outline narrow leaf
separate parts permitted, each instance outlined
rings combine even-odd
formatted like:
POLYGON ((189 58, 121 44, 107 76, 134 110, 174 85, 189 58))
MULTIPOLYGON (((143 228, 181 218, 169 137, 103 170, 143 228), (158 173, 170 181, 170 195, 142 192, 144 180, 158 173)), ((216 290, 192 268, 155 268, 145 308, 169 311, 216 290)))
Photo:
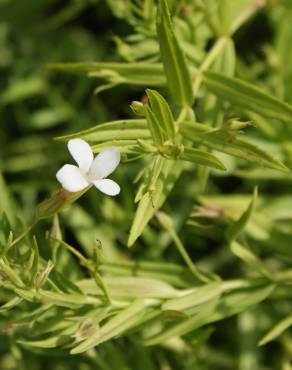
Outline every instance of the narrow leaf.
POLYGON ((200 305, 205 303, 217 297, 221 294, 221 282, 213 282, 208 284, 207 284, 197 288, 192 292, 182 297, 177 298, 169 300, 162 305, 162 310, 167 310, 184 311, 200 305))
POLYGON ((235 240, 238 236, 244 229, 251 217, 255 206, 255 204, 257 197, 257 188, 254 189, 254 190, 252 199, 248 207, 245 212, 243 212, 240 218, 229 227, 226 233, 227 239, 230 241, 235 240))
POLYGON ((289 315, 289 316, 279 322, 262 338, 261 339, 258 344, 260 346, 267 344, 269 342, 274 340, 278 337, 286 330, 292 325, 292 315, 289 315))
POLYGON ((174 33, 167 2, 166 0, 159 0, 158 4, 157 27, 157 33, 160 46, 161 56, 166 76, 169 89, 176 103, 181 106, 192 106, 194 98, 193 94, 191 77, 186 60, 185 56, 174 33))
POLYGON ((201 124, 195 124, 191 122, 183 122, 180 126, 180 131, 183 135, 183 136, 197 144, 205 145, 209 148, 243 159, 249 162, 255 163, 282 171, 289 171, 287 167, 283 163, 276 159, 267 152, 261 149, 252 143, 243 139, 239 139, 235 133, 224 129, 217 130, 213 130, 201 124))
POLYGON ((102 142, 108 140, 123 140, 140 139, 144 139, 151 138, 150 132, 148 128, 146 119, 129 119, 125 120, 121 120, 113 121, 97 125, 87 130, 80 131, 76 133, 55 138, 58 140, 65 141, 75 138, 81 138, 87 141, 92 142, 102 142))
POLYGON ((165 134, 167 139, 174 139, 175 135, 175 125, 173 116, 169 106, 165 99, 157 91, 148 89, 146 90, 151 106, 151 108, 157 119, 160 126, 165 134))
POLYGON ((224 165, 216 156, 212 154, 202 150, 185 147, 183 152, 179 157, 180 159, 202 165, 211 167, 217 169, 222 170, 226 170, 225 166, 224 165))
POLYGON ((224 99, 241 108, 246 109, 264 116, 277 119, 284 122, 291 123, 292 121, 292 106, 278 99, 256 86, 240 79, 228 77, 218 73, 208 71, 203 73, 203 80, 208 89, 221 98, 224 99))
POLYGON ((219 303, 215 300, 202 306, 202 309, 192 317, 181 321, 173 326, 150 338, 146 339, 145 344, 148 345, 156 345, 164 342, 175 336, 181 336, 193 331, 207 324, 221 320, 243 311, 253 305, 257 304, 267 298, 274 289, 274 285, 270 284, 256 287, 252 287, 245 289, 235 289, 220 298, 219 303))
POLYGON ((128 63, 94 62, 92 63, 62 63, 48 64, 48 68, 58 71, 68 73, 78 73, 90 75, 90 76, 103 78, 112 83, 123 83, 135 85, 150 86, 162 86, 166 84, 165 77, 163 73, 163 66, 159 63, 148 63, 142 62, 128 63))
POLYGON ((128 247, 132 246, 136 240, 142 233, 145 227, 158 209, 162 206, 169 193, 172 189, 175 182, 181 173, 182 167, 181 163, 180 163, 162 158, 163 163, 161 172, 158 178, 153 184, 153 189, 150 193, 149 191, 144 194, 139 202, 131 229, 128 241, 128 247))
POLYGON ((155 145, 155 146, 159 148, 163 143, 164 142, 163 135, 163 134, 156 116, 150 108, 146 104, 145 109, 146 117, 149 129, 149 130, 151 133, 152 139, 155 145))
POLYGON ((272 275, 259 258, 251 251, 237 242, 233 241, 230 246, 232 253, 245 262, 255 270, 267 278, 272 280, 273 279, 272 275))
POLYGON ((75 354, 84 352, 98 345, 99 344, 117 336, 124 332, 131 327, 134 323, 138 321, 143 313, 145 308, 142 300, 138 300, 128 305, 124 310, 123 310, 105 324, 98 329, 93 335, 80 344, 75 347, 71 350, 71 354, 75 354))

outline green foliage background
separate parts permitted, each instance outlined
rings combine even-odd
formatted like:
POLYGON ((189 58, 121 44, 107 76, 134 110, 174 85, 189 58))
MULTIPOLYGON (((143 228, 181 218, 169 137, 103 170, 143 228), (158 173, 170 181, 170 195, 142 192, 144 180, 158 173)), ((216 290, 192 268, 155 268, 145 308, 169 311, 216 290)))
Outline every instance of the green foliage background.
POLYGON ((78 369, 189 370, 194 369, 291 370, 292 347, 291 324, 292 242, 291 147, 292 99, 292 3, 288 0, 183 0, 179 1, 75 0, 68 1, 0 0, 0 214, 0 369, 78 369), (95 154, 110 144, 120 148, 123 161, 114 175, 122 190, 117 198, 106 197, 95 189, 67 200, 63 212, 51 207, 60 195, 55 175, 62 164, 70 162, 65 142, 72 137, 82 137, 90 143, 95 154), (36 216, 43 218, 30 228, 36 216))

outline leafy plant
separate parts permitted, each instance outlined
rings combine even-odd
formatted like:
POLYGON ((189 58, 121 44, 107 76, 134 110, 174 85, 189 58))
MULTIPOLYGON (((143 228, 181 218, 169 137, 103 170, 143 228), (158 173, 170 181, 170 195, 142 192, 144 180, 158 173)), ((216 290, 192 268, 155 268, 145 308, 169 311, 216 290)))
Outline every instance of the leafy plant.
POLYGON ((0 98, 2 120, 9 123, 1 135, 0 211, 1 215, 0 254, 1 369, 45 369, 53 366, 62 369, 202 369, 291 369, 291 270, 291 146, 290 142, 292 113, 290 52, 287 47, 292 33, 291 19, 292 7, 289 1, 221 0, 174 1, 170 0, 118 1, 87 1, 82 5, 73 0, 65 7, 58 2, 37 4, 31 1, 17 9, 11 1, 0 3, 0 36, 3 40, 4 58, 1 65, 9 78, 1 78, 3 89, 0 98), (67 159, 66 142, 79 138, 89 143, 94 154, 110 147, 118 148, 123 162, 116 172, 122 195, 113 199, 84 187, 75 192, 57 188, 55 173, 67 159), (112 36, 117 51, 111 50, 104 34, 99 45, 92 35, 92 29, 78 20, 113 21, 113 15, 118 25, 112 36), (41 45, 38 72, 29 66, 34 60, 34 51, 41 45), (60 38, 60 49, 49 45, 56 36, 60 38), (259 26, 262 30, 252 43, 250 35, 256 32, 259 26), (17 46, 8 42, 19 34, 17 46), (23 52, 22 59, 18 63, 14 57, 23 52), (23 23, 27 23, 27 31, 21 34, 23 23), (34 17, 45 20, 34 25, 34 17), (270 341, 278 341, 278 346, 270 346, 270 341), (75 46, 66 53, 68 43, 75 46), (47 356, 54 356, 48 365, 47 356), (98 117, 98 124, 91 124, 98 117))

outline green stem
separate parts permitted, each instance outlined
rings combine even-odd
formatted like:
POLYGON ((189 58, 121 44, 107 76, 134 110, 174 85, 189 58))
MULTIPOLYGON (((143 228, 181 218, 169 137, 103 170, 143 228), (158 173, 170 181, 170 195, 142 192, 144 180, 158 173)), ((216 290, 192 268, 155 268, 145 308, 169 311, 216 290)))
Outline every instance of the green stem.
POLYGON ((215 60, 218 55, 224 47, 228 39, 229 38, 225 36, 221 36, 215 43, 209 52, 206 58, 201 65, 197 72, 196 78, 195 79, 193 83, 193 92, 195 96, 196 96, 202 82, 202 72, 203 72, 209 68, 215 60))
POLYGON ((74 255, 78 258, 81 264, 82 265, 87 269, 92 277, 96 283, 102 290, 107 300, 110 304, 112 303, 110 297, 109 292, 97 269, 93 267, 91 261, 85 257, 80 252, 70 245, 62 240, 51 238, 55 241, 58 242, 62 245, 74 255))
POLYGON ((30 224, 24 232, 20 234, 17 238, 13 240, 9 246, 9 249, 15 245, 27 235, 33 228, 38 222, 38 220, 34 221, 31 225, 30 224))
POLYGON ((236 32, 247 20, 253 16, 263 7, 267 4, 267 0, 255 0, 252 4, 243 11, 234 21, 232 25, 232 34, 236 32))
POLYGON ((183 244, 179 238, 176 234, 172 233, 171 235, 174 243, 176 246, 181 256, 192 273, 198 280, 203 282, 205 283, 209 283, 210 279, 200 272, 198 268, 195 265, 189 256, 183 244))
POLYGON ((88 266, 88 262, 87 258, 82 255, 79 251, 64 241, 56 238, 51 237, 51 239, 55 241, 56 242, 60 243, 62 245, 74 255, 78 258, 82 266, 86 267, 88 266))
MULTIPOLYGON (((221 36, 215 43, 209 52, 206 58, 203 62, 199 69, 198 69, 196 77, 193 83, 193 92, 196 97, 199 89, 202 82, 202 73, 209 68, 216 58, 217 56, 225 45, 229 37, 225 36, 221 36)), ((260 9, 267 4, 267 0, 255 0, 255 2, 245 9, 235 20, 232 25, 232 34, 238 30, 241 26, 243 24, 250 18, 260 9)))
POLYGON ((158 212, 156 216, 161 224, 169 234, 175 245, 178 251, 188 267, 194 276, 200 281, 206 283, 210 282, 210 278, 208 278, 205 274, 201 273, 197 267, 195 265, 189 256, 182 242, 178 236, 172 224, 172 222, 171 218, 162 212, 158 212))
POLYGON ((176 120, 176 124, 178 127, 180 123, 184 121, 188 113, 189 107, 185 107, 183 108, 182 108, 176 120))

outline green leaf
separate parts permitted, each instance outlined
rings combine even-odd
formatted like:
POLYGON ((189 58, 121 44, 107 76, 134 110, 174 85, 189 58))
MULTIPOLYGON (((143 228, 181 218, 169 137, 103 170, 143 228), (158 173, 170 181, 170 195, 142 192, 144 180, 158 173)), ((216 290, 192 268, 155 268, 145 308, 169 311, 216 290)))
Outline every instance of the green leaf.
POLYGON ((24 287, 24 284, 16 271, 11 267, 9 262, 6 257, 2 256, 4 257, 0 258, 0 265, 2 273, 17 287, 24 287))
POLYGON ((226 75, 230 77, 234 75, 236 64, 236 54, 234 42, 232 39, 228 38, 226 41, 222 51, 219 55, 218 60, 220 63, 220 71, 226 75))
POLYGON ((153 111, 151 110, 149 106, 146 105, 145 108, 146 117, 149 129, 149 130, 151 133, 152 139, 154 144, 157 148, 161 147, 164 141, 163 134, 161 129, 157 118, 153 111))
POLYGON ((173 140, 175 137, 175 125, 173 116, 169 106, 165 99, 157 91, 148 89, 147 88, 146 92, 150 102, 151 108, 157 119, 159 125, 166 136, 167 140, 173 140))
POLYGON ((223 129, 215 130, 202 124, 195 124, 191 122, 182 122, 180 125, 180 131, 184 137, 192 141, 197 144, 205 145, 209 148, 243 159, 249 162, 255 163, 282 171, 289 171, 287 167, 268 153, 268 152, 261 149, 252 143, 243 139, 239 139, 233 131, 223 129))
POLYGON ((192 317, 182 320, 178 323, 156 335, 145 340, 145 345, 156 345, 165 342, 171 338, 184 335, 193 331, 203 326, 209 322, 214 315, 214 310, 219 301, 214 300, 202 306, 200 311, 192 317))
MULTIPOLYGON (((111 297, 124 297, 131 298, 135 297, 142 298, 157 298, 162 299, 178 297, 176 296, 180 293, 170 285, 160 280, 152 278, 133 277, 131 276, 127 277, 121 276, 109 276, 103 278, 108 290, 111 297)), ((82 280, 77 284, 82 290, 88 294, 97 295, 101 295, 101 289, 98 288, 95 283, 92 279, 85 279, 87 280, 82 280)))
POLYGON ((203 73, 203 80, 207 88, 219 97, 241 108, 246 109, 267 117, 277 119, 284 122, 291 123, 292 119, 292 106, 279 100, 258 87, 251 84, 250 83, 237 78, 233 78, 217 73, 208 71, 203 73))
POLYGON ((144 312, 145 308, 144 304, 142 300, 137 300, 134 302, 129 304, 125 309, 121 310, 118 314, 103 325, 94 333, 87 339, 80 344, 73 348, 70 353, 72 354, 76 354, 84 352, 100 344, 101 343, 118 336, 123 333, 132 326, 140 319, 144 312))
POLYGON ((232 241, 230 246, 232 253, 245 262, 255 270, 267 278, 272 280, 273 278, 272 274, 271 273, 265 266, 259 258, 251 251, 237 242, 233 241, 232 241))
POLYGON ((200 305, 204 304, 209 301, 214 299, 221 295, 221 282, 213 282, 208 284, 207 284, 197 288, 192 292, 181 297, 172 299, 165 302, 162 306, 162 310, 186 311, 200 305))
POLYGON ((108 275, 119 276, 132 276, 135 270, 135 276, 161 280, 175 286, 184 288, 189 287, 190 281, 194 282, 191 274, 189 274, 186 268, 180 265, 177 265, 169 262, 165 263, 154 262, 150 262, 140 261, 138 265, 136 261, 124 260, 125 261, 107 263, 101 266, 101 272, 108 275))
POLYGON ((65 141, 75 138, 81 138, 87 141, 92 142, 101 142, 109 140, 123 140, 142 139, 146 139, 151 138, 150 132, 148 128, 146 119, 128 119, 126 120, 121 120, 113 121, 97 125, 87 130, 80 131, 76 133, 68 135, 61 136, 56 138, 56 140, 65 141))
MULTIPOLYGON (((59 292, 55 292, 47 290, 40 289, 38 293, 41 300, 42 299, 44 302, 65 307, 70 307, 70 308, 75 306, 82 305, 99 304, 100 302, 101 301, 97 298, 91 297, 86 297, 80 294, 70 294, 59 292)), ((18 288, 17 292, 21 291, 18 288)))
POLYGON ((181 321, 173 326, 150 338, 146 339, 145 344, 148 345, 156 345, 164 342, 175 336, 181 336, 193 331, 207 324, 221 320, 243 311, 267 298, 274 289, 274 285, 269 284, 267 285, 263 285, 247 288, 232 290, 220 298, 219 302, 215 301, 202 305, 202 309, 192 317, 181 321))
POLYGON ((66 344, 71 342, 73 338, 68 335, 67 336, 61 335, 57 335, 45 339, 39 340, 28 341, 24 340, 19 340, 18 343, 22 344, 22 345, 34 348, 44 348, 46 349, 58 347, 66 344))
MULTIPOLYGON (((275 290, 275 285, 269 283, 267 284, 260 284, 252 286, 245 288, 237 288, 229 290, 227 287, 227 294, 223 295, 220 303, 216 309, 216 315, 213 319, 220 320, 238 313, 244 311, 252 306, 257 304, 266 299, 275 290)), ((228 285, 228 281, 226 284, 228 285)))
POLYGON ((0 216, 2 217, 3 212, 5 212, 9 222, 13 225, 14 225, 16 218, 16 208, 8 187, 4 178, 0 170, 0 216))
POLYGON ((17 296, 8 301, 4 304, 0 306, 0 313, 10 310, 10 309, 15 307, 19 305, 23 300, 24 299, 17 296))
POLYGON ((252 215, 257 197, 257 188, 254 189, 254 190, 252 199, 247 209, 242 214, 240 218, 235 222, 227 229, 226 236, 229 242, 230 241, 235 240, 238 236, 244 229, 249 221, 252 215))
POLYGON ((152 183, 152 187, 151 191, 147 191, 142 197, 139 202, 131 229, 128 241, 128 247, 132 246, 136 240, 142 233, 145 227, 158 209, 160 208, 166 199, 169 193, 172 189, 176 180, 179 176, 182 170, 182 164, 177 162, 161 158, 162 164, 162 169, 160 174, 156 180, 152 183))
POLYGON ((47 87, 44 79, 36 76, 26 78, 22 80, 17 80, 13 83, 10 83, 8 88, 0 95, 0 103, 7 104, 16 102, 35 96, 45 93, 47 89, 47 87))
POLYGON ((211 167, 217 169, 222 170, 226 170, 226 169, 223 163, 214 155, 206 151, 185 147, 182 153, 179 157, 182 160, 189 161, 198 164, 211 167))
POLYGON ((35 236, 33 239, 33 247, 32 252, 33 250, 32 257, 33 257, 31 265, 29 270, 31 271, 31 283, 33 284, 35 281, 36 276, 38 272, 39 258, 39 250, 37 240, 35 236))
POLYGON ((160 46, 161 57, 163 64, 168 86, 175 102, 181 106, 192 106, 194 99, 192 88, 192 80, 185 56, 174 33, 167 2, 166 0, 159 0, 158 4, 157 27, 157 33, 160 46))
POLYGON ((232 14, 231 10, 232 6, 232 1, 234 0, 221 0, 218 4, 218 13, 220 25, 220 30, 221 28, 222 33, 227 35, 230 34, 231 30, 231 22, 233 14, 232 14))
POLYGON ((286 330, 292 325, 292 315, 289 315, 289 316, 279 322, 263 337, 261 339, 258 343, 259 347, 260 346, 264 345, 274 340, 278 337, 286 330))
POLYGON ((53 348, 66 345, 67 344, 71 342, 72 342, 72 336, 76 331, 78 328, 78 323, 73 322, 67 327, 57 333, 57 334, 44 339, 36 340, 20 340, 17 342, 25 346, 36 348, 53 348))
POLYGON ((164 76, 162 64, 158 63, 134 62, 136 63, 118 63, 94 62, 92 63, 60 63, 48 64, 48 68, 55 70, 68 73, 85 73, 92 77, 97 77, 105 79, 111 83, 118 84, 126 84, 148 86, 162 86, 166 84, 165 76, 164 76))
POLYGON ((93 153, 98 153, 100 152, 104 149, 110 146, 115 146, 121 153, 130 154, 137 153, 142 154, 140 153, 145 153, 137 144, 137 140, 108 140, 110 141, 105 141, 101 143, 94 145, 91 146, 93 153))

